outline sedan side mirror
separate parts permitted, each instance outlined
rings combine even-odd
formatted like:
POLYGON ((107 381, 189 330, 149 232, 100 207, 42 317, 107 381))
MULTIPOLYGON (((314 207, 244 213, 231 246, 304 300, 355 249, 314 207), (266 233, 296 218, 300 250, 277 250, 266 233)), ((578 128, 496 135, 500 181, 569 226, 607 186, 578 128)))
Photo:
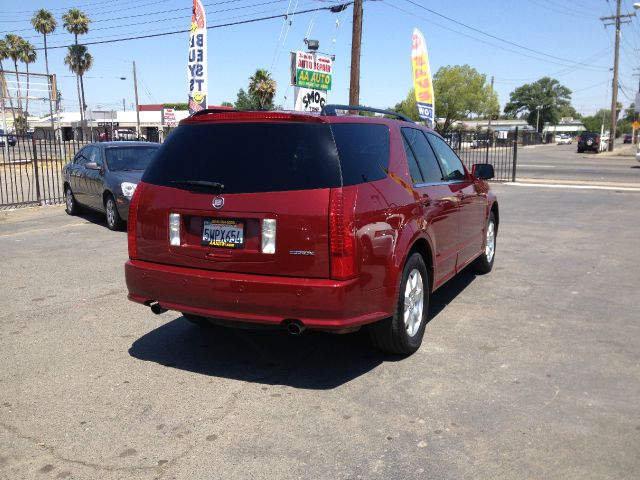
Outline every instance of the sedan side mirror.
POLYGON ((495 174, 494 173, 494 167, 490 164, 474 164, 472 167, 472 175, 478 179, 487 180, 494 178, 495 174))
POLYGON ((89 162, 85 164, 85 168, 87 169, 94 170, 99 170, 102 168, 95 162, 89 162))

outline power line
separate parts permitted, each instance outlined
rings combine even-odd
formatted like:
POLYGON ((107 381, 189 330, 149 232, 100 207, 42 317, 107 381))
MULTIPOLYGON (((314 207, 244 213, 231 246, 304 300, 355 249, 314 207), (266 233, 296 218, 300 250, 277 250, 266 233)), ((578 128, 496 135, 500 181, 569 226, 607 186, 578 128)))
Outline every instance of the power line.
POLYGON ((443 25, 436 22, 432 19, 421 16, 392 4, 387 0, 385 4, 410 16, 413 18, 419 18, 424 20, 443 29, 471 39, 512 53, 539 61, 557 65, 565 67, 569 67, 573 69, 578 68, 585 70, 601 72, 607 70, 607 67, 601 66, 582 64, 577 63, 572 65, 534 56, 520 51, 509 48, 505 46, 490 42, 481 38, 476 37, 460 31, 443 25))
MULTIPOLYGON (((127 20, 131 18, 142 17, 146 17, 158 15, 165 13, 172 13, 184 11, 191 11, 191 7, 183 7, 181 8, 177 8, 165 10, 149 12, 144 12, 136 14, 119 17, 95 20, 91 20, 91 23, 98 23, 115 21, 120 20, 127 20)), ((231 3, 236 3, 243 0, 225 0, 225 1, 203 4, 203 7, 207 7, 223 5, 231 3)), ((118 13, 128 10, 143 8, 145 6, 154 5, 154 2, 140 6, 121 9, 110 12, 111 13, 117 12, 118 13)), ((9 33, 16 32, 33 31, 33 28, 24 28, 26 29, 14 30, 12 32, 4 31, 0 32, 1 33, 9 33)), ((234 9, 239 9, 250 8, 255 5, 243 6, 237 7, 234 9)), ((281 3, 287 0, 274 0, 276 1, 266 3, 281 3)), ((220 11, 214 11, 206 13, 217 13, 220 11)), ((223 11, 235 10, 233 9, 228 9, 223 11)))
MULTIPOLYGON (((159 37, 187 33, 191 31, 187 29, 185 30, 180 30, 153 34, 134 36, 116 39, 90 42, 82 42, 81 45, 90 45, 114 43, 133 40, 159 37)), ((279 15, 274 15, 262 17, 240 21, 208 26, 207 29, 216 29, 225 27, 259 22, 279 18, 283 18, 285 14, 277 14, 279 15)), ((297 13, 298 15, 308 13, 325 10, 330 10, 334 7, 318 7, 318 8, 299 11, 297 13)), ((61 45, 57 46, 52 46, 48 47, 49 50, 69 47, 70 45, 61 45)), ((44 47, 40 48, 36 48, 36 50, 44 50, 44 47)))
MULTIPOLYGON (((184 24, 185 17, 177 17, 173 16, 171 17, 167 17, 151 20, 133 23, 94 28, 89 31, 89 34, 93 33, 97 31, 110 30, 132 26, 144 25, 175 20, 179 20, 184 24)), ((230 12, 247 8, 256 7, 276 3, 280 3, 287 0, 278 0, 252 4, 241 7, 217 10, 207 12, 207 15, 212 14, 230 12)), ((42 39, 42 34, 22 37, 26 39, 42 39)), ((267 11, 253 12, 245 16, 258 14, 276 11, 276 9, 265 10, 267 11)), ((59 33, 55 33, 48 35, 48 38, 55 36, 68 35, 68 32, 61 32, 59 33)), ((233 18, 239 18, 243 16, 230 17, 233 18)), ((130 17, 122 17, 126 19, 130 17)), ((112 19, 116 21, 120 19, 112 19)))
POLYGON ((413 5, 429 12, 456 24, 491 38, 530 52, 567 63, 580 65, 580 63, 566 58, 560 57, 527 47, 503 38, 481 30, 442 14, 417 3, 412 0, 404 0, 413 5))

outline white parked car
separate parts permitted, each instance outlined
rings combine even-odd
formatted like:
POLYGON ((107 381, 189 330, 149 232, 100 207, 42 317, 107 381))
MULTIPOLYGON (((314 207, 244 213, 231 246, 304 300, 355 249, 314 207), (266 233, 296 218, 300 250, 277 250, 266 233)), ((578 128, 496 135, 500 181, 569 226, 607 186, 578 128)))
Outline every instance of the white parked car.
POLYGON ((555 140, 558 145, 567 144, 572 144, 572 137, 567 134, 563 134, 559 135, 556 135, 555 140))
POLYGON ((640 150, 638 150, 635 155, 635 157, 636 161, 640 162, 640 150))

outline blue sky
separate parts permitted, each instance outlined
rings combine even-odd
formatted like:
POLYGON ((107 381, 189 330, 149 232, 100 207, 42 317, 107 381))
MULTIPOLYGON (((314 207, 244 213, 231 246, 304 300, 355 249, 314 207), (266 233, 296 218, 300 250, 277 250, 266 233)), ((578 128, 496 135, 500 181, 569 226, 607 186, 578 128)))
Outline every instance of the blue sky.
MULTIPOLYGON (((410 55, 412 29, 417 26, 424 33, 428 46, 432 72, 445 65, 468 64, 489 77, 493 75, 500 102, 503 107, 515 87, 547 75, 554 77, 573 91, 572 103, 580 113, 589 114, 610 104, 614 35, 613 27, 604 28, 598 17, 611 15, 615 8, 615 0, 485 0, 428 1, 424 0, 365 0, 361 68, 361 104, 387 108, 405 98, 412 84, 410 55), (460 23, 455 23, 421 7, 430 9, 460 23), (460 22, 487 34, 466 28, 460 22)), ((277 82, 276 103, 292 108, 293 90, 289 85, 289 51, 303 48, 305 36, 320 40, 320 51, 335 54, 333 88, 328 95, 330 103, 348 103, 352 7, 339 14, 326 11, 297 15, 293 12, 341 3, 334 0, 289 0, 268 2, 263 0, 204 0, 208 26, 288 13, 287 21, 282 18, 208 30, 209 104, 235 100, 238 89, 247 87, 248 77, 258 68, 268 68, 277 82)), ((95 64, 85 78, 86 99, 90 107, 96 109, 121 109, 123 97, 128 110, 133 102, 132 61, 137 64, 140 103, 184 102, 187 98, 187 61, 188 33, 175 35, 89 46, 95 64)), ((76 6, 92 17, 91 31, 81 39, 90 42, 188 29, 190 19, 190 0, 87 0, 69 1, 0 0, 0 37, 10 32, 22 35, 38 47, 42 47, 42 37, 32 30, 29 20, 36 8, 50 9, 59 21, 58 30, 49 39, 49 46, 69 45, 74 39, 63 30, 60 18, 66 9, 76 6)), ((619 100, 626 106, 633 101, 639 78, 634 76, 640 45, 640 16, 622 27, 622 38, 619 100)), ((63 62, 66 48, 49 51, 50 70, 57 75, 66 110, 78 110, 75 80, 63 62)), ((44 51, 38 51, 38 60, 30 71, 44 72, 44 51)), ((633 12, 632 1, 623 0, 623 13, 633 12)))

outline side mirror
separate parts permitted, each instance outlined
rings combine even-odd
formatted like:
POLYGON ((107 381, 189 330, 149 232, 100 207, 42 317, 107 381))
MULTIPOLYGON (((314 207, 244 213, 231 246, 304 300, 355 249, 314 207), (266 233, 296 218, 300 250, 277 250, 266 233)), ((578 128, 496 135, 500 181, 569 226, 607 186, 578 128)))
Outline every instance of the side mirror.
POLYGON ((490 164, 474 164, 472 167, 472 175, 478 179, 487 180, 494 178, 495 174, 494 171, 494 167, 490 164))
POLYGON ((89 162, 85 164, 85 168, 87 169, 94 170, 99 170, 102 168, 95 162, 89 162))

